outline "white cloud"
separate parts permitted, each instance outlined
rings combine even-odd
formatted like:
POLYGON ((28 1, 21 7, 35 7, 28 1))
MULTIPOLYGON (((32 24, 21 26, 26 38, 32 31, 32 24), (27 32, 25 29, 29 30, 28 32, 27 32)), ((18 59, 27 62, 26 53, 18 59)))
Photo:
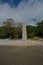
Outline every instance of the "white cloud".
POLYGON ((12 9, 9 4, 5 3, 4 4, 0 4, 0 26, 2 22, 8 18, 12 18, 18 22, 25 22, 27 24, 32 24, 33 25, 38 21, 42 19, 43 19, 43 2, 41 2, 37 0, 29 0, 27 3, 27 5, 25 1, 20 2, 20 4, 15 8, 13 7, 12 9), (36 19, 36 21, 31 20, 33 19, 36 19))

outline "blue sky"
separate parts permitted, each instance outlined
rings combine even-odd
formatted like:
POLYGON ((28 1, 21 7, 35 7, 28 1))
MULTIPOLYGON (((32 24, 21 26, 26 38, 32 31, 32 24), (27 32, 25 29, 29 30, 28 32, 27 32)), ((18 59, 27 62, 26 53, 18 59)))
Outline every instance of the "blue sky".
POLYGON ((16 22, 25 22, 23 23, 34 25, 39 21, 43 19, 43 0, 0 0, 0 26, 3 22, 4 21, 9 18, 13 18, 16 22))
POLYGON ((22 1, 20 0, 0 0, 0 3, 7 3, 11 6, 13 7, 14 5, 14 7, 18 6, 18 4, 22 1))

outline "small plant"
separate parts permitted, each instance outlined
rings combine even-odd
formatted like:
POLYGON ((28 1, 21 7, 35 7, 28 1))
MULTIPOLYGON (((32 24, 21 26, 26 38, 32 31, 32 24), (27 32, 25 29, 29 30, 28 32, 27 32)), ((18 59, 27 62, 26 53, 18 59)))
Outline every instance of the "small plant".
POLYGON ((33 40, 40 40, 40 38, 38 37, 34 37, 29 39, 33 40))
POLYGON ((34 48, 38 46, 39 45, 29 45, 31 46, 26 46, 26 48, 34 48))

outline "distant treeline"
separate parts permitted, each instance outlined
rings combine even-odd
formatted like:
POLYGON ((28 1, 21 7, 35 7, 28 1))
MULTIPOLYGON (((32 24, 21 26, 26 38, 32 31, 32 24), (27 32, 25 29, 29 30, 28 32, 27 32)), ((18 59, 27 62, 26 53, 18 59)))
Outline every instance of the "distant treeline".
MULTIPOLYGON (((7 20, 3 22, 3 24, 0 28, 0 39, 7 39, 5 38, 14 39, 21 39, 22 37, 22 24, 18 23, 17 27, 14 23, 14 20, 10 18, 11 19, 7 19, 7 20)), ((37 26, 34 26, 30 25, 26 26, 27 34, 27 38, 32 38, 36 36, 39 37, 43 38, 43 20, 39 22, 35 25, 37 26)))
POLYGON ((18 39, 22 38, 22 29, 18 28, 20 27, 16 28, 18 27, 14 28, 13 27, 9 28, 5 27, 0 27, 0 38, 5 39, 5 38, 14 39, 18 39))
POLYGON ((37 26, 29 26, 28 24, 27 29, 27 37, 30 38, 35 37, 35 36, 43 38, 43 20, 39 22, 35 25, 37 26))

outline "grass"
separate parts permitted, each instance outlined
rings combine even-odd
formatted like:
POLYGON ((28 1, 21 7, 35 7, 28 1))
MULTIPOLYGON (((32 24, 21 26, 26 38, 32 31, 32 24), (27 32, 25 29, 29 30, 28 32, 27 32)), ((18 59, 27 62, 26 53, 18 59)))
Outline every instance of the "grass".
POLYGON ((32 37, 34 38, 30 38, 30 40, 37 40, 35 41, 40 40, 41 40, 42 42, 43 38, 37 37, 32 37))
POLYGON ((26 48, 35 48, 39 46, 37 45, 31 45, 29 46, 24 47, 26 48))

